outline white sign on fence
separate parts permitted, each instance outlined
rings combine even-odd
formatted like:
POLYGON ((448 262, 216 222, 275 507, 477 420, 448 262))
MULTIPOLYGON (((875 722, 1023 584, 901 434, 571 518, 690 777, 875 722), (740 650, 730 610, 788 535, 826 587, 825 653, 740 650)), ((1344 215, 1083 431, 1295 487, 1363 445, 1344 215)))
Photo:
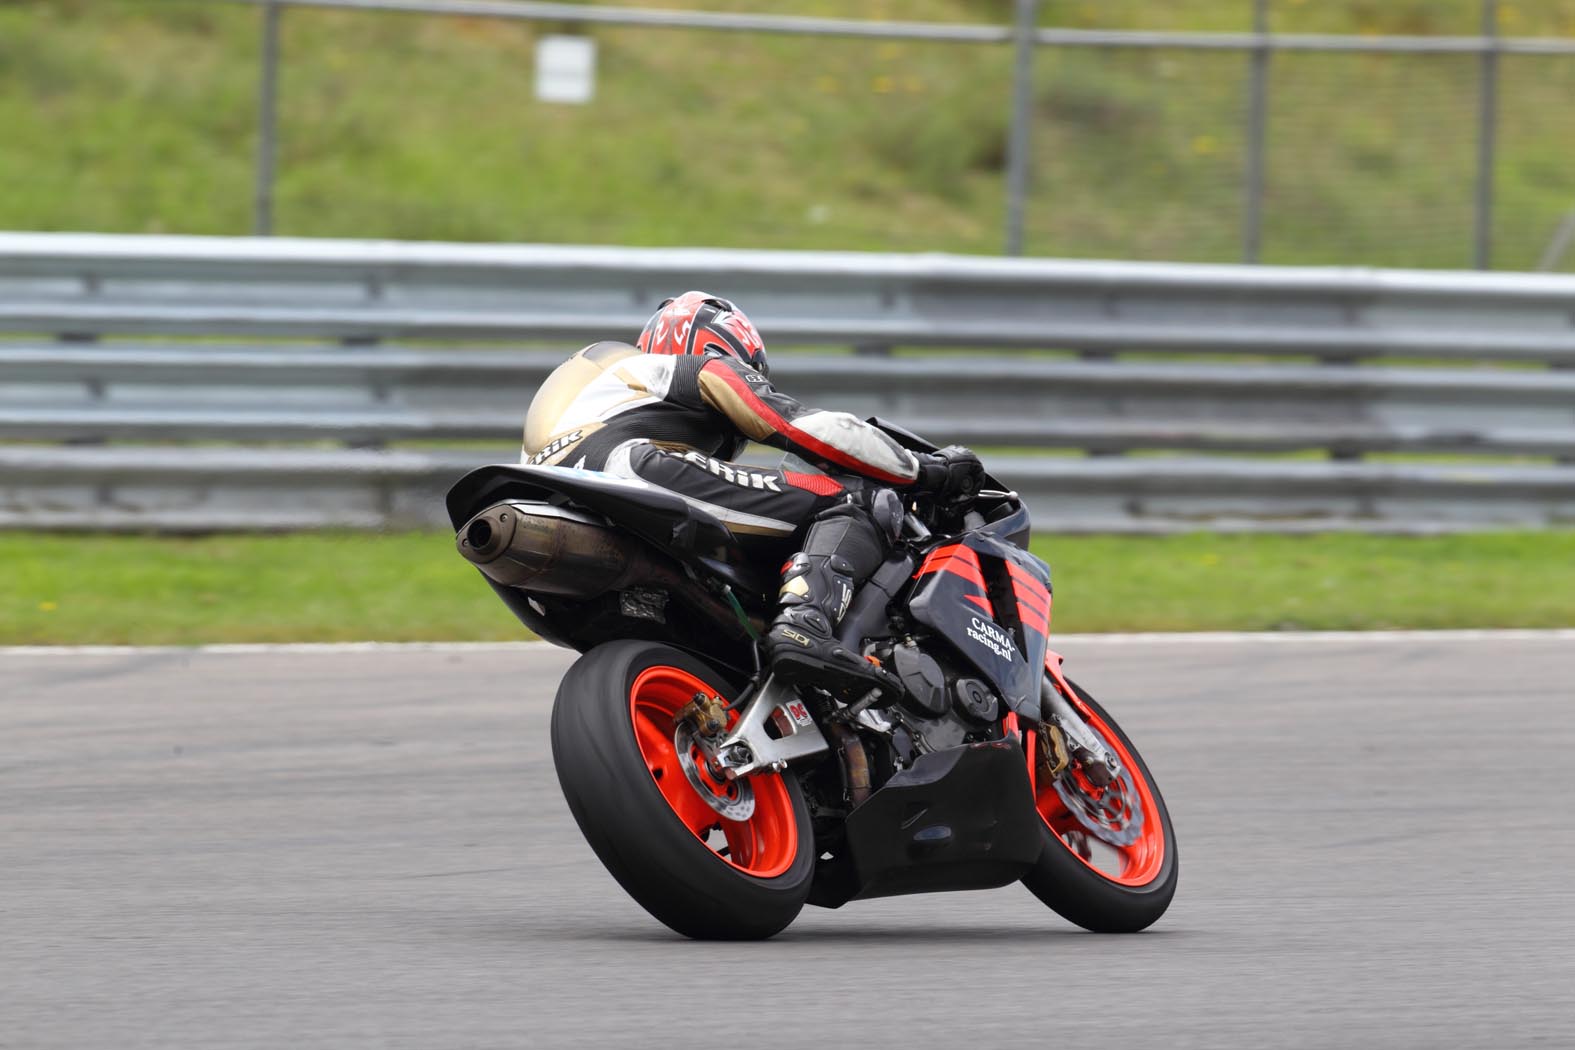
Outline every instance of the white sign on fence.
POLYGON ((547 35, 540 38, 536 52, 536 95, 540 101, 573 104, 584 104, 593 100, 595 84, 596 47, 594 39, 583 36, 547 35))

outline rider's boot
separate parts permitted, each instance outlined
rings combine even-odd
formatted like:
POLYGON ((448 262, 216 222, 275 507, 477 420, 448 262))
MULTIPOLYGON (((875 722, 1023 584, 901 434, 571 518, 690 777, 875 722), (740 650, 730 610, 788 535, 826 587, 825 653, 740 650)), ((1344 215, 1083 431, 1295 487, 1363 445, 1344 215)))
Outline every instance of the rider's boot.
POLYGON ((807 685, 822 689, 844 700, 860 698, 872 688, 884 688, 888 680, 879 667, 841 644, 834 631, 849 606, 854 590, 854 567, 847 558, 834 554, 799 553, 785 566, 779 598, 782 608, 766 635, 766 646, 773 674, 786 683, 807 685))

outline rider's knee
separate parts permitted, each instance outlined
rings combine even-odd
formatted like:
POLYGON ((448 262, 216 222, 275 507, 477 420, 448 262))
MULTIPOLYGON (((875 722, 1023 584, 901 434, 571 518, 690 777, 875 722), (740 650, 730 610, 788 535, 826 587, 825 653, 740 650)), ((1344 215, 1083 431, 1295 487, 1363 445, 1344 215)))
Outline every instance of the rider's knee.
POLYGON ((809 554, 834 555, 846 560, 852 566, 854 578, 863 578, 884 560, 900 529, 902 510, 900 499, 891 489, 874 489, 854 496, 817 514, 807 536, 804 549, 809 554))

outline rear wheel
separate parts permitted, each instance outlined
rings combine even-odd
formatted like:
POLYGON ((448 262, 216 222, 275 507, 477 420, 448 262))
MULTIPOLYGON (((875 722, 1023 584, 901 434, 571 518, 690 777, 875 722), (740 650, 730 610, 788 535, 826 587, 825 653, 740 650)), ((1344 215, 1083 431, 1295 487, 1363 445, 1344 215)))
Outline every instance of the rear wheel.
POLYGON ((1069 682, 1076 696, 1069 697, 1087 724, 1118 757, 1123 771, 1120 777, 1101 787, 1076 764, 1052 782, 1042 774, 1035 778, 1036 807, 1040 813, 1046 848, 1023 882, 1040 900, 1071 922, 1095 932, 1136 932, 1154 923, 1170 905, 1177 883, 1177 855, 1173 828, 1161 794, 1140 755, 1111 716, 1087 694, 1069 682))
POLYGON ((592 849, 623 888, 654 917, 681 934, 698 939, 760 939, 785 929, 802 909, 813 876, 815 855, 808 809, 795 776, 784 772, 757 774, 733 783, 713 774, 677 715, 698 693, 730 699, 734 691, 715 671, 693 656, 654 642, 618 641, 592 649, 570 668, 559 688, 553 712, 552 741, 555 766, 568 804, 592 849))

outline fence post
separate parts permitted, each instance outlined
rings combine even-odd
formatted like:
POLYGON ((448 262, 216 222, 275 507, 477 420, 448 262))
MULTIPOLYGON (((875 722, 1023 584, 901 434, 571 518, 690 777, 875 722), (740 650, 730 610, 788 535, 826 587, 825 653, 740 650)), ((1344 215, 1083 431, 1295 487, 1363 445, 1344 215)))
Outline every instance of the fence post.
POLYGON ((277 3, 266 3, 262 10, 262 30, 258 96, 257 141, 253 233, 259 236, 271 235, 273 226, 273 190, 275 166, 277 116, 277 83, 279 52, 279 28, 281 9, 277 3))
POLYGON ((1265 175, 1265 157, 1270 51, 1265 40, 1269 27, 1269 0, 1254 0, 1253 31, 1258 38, 1251 56, 1243 211, 1243 260, 1248 263, 1260 262, 1262 233, 1262 209, 1265 175))
POLYGON ((1498 49, 1498 0, 1483 0, 1481 32, 1487 43, 1481 54, 1479 90, 1478 145, 1473 266, 1482 270, 1491 268, 1493 236, 1494 174, 1496 155, 1497 108, 1499 54, 1498 49))
POLYGON ((1035 46, 1034 35, 1037 18, 1038 0, 1016 0, 1015 51, 1012 100, 1007 158, 1007 224, 1004 253, 1015 256, 1023 253, 1025 209, 1030 173, 1030 130, 1033 113, 1032 69, 1035 46))

